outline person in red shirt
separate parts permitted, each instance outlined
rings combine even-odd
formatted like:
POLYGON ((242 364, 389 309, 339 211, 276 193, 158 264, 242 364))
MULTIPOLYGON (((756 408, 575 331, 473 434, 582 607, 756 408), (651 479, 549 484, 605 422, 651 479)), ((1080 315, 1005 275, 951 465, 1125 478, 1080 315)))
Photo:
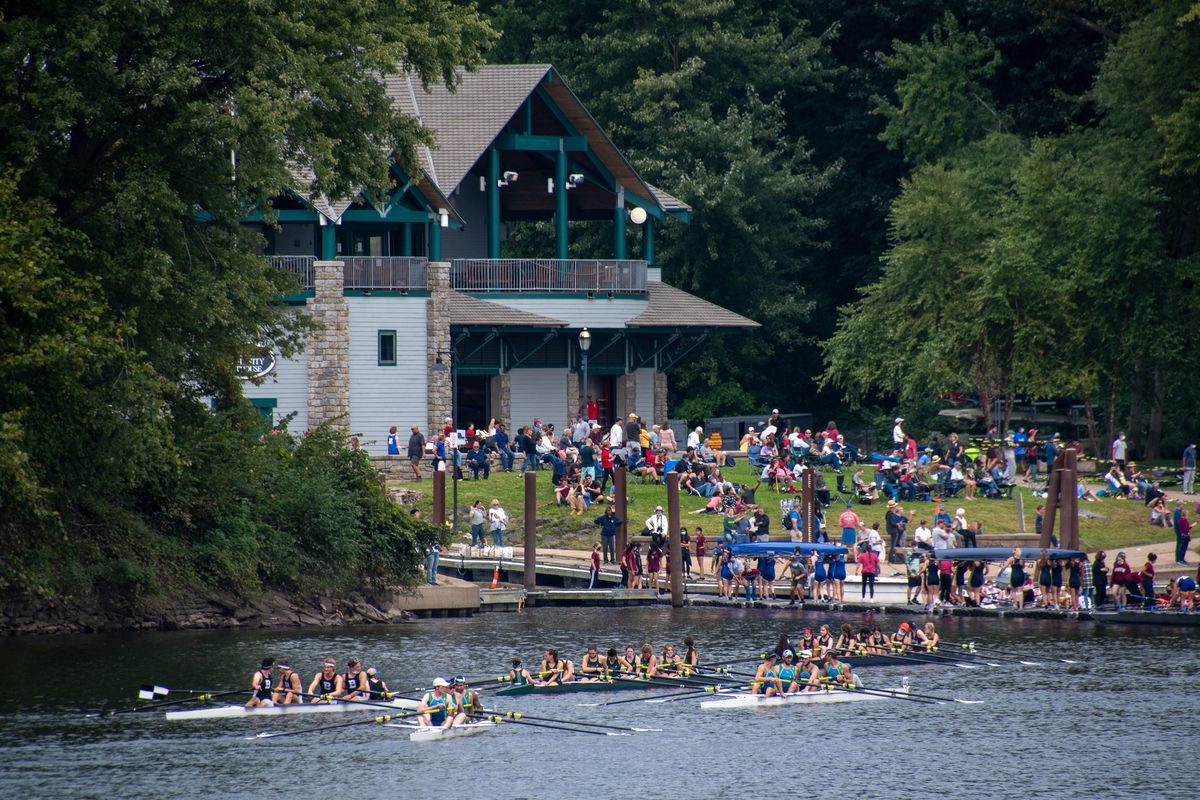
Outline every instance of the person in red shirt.
POLYGON ((598 403, 589 396, 586 402, 586 418, 588 422, 599 423, 599 416, 598 403))
POLYGON ((613 458, 611 449, 607 439, 601 444, 600 457, 601 467, 603 472, 603 476, 601 482, 601 489, 602 493, 606 489, 609 479, 615 480, 613 468, 613 458))
POLYGON ((856 543, 858 529, 861 523, 859 516, 852 510, 852 503, 846 502, 846 509, 839 517, 839 524, 842 529, 841 544, 849 548, 851 552, 852 557, 856 557, 857 552, 856 543))
POLYGON ((862 598, 866 598, 869 586, 871 600, 874 600, 875 581, 879 571, 879 556, 868 546, 858 557, 858 563, 862 580, 862 598))
POLYGON ((1143 608, 1152 612, 1156 610, 1155 586, 1154 587, 1156 570, 1155 563, 1157 559, 1157 553, 1150 552, 1148 556, 1147 560, 1141 571, 1141 580, 1143 600, 1143 608))
POLYGON ((590 576, 589 589, 594 588, 595 582, 601 568, 601 559, 600 544, 595 544, 591 553, 590 558, 591 567, 590 576))

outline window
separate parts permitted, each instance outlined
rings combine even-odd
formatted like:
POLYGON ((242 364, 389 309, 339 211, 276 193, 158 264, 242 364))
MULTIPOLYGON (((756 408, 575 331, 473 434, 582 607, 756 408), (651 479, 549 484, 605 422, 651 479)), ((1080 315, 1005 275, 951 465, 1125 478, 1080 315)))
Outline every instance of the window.
POLYGON ((273 424, 274 416, 274 412, 277 406, 277 399, 273 398, 253 398, 251 401, 252 405, 256 408, 262 421, 268 424, 273 424))
POLYGON ((380 330, 378 333, 378 338, 377 361, 379 366, 395 366, 397 362, 396 347, 397 342, 395 330, 380 330))

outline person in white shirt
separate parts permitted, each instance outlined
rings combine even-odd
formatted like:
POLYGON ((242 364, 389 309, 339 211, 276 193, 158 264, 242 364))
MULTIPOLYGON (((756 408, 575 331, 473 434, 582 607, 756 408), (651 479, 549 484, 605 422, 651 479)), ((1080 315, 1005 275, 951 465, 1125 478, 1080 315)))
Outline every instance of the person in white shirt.
POLYGON ((1120 432, 1117 437, 1113 442, 1111 448, 1112 458, 1123 471, 1125 467, 1127 449, 1126 436, 1125 432, 1120 432))
POLYGON ((917 547, 932 548, 932 531, 927 525, 925 520, 922 520, 914 532, 914 539, 917 547))
POLYGON ((656 533, 662 535, 666 535, 668 524, 667 518, 663 512, 662 506, 657 506, 654 514, 647 518, 645 522, 645 528, 652 535, 656 533))
POLYGON ((761 434, 764 439, 769 436, 774 436, 777 432, 777 426, 768 423, 763 429, 762 434, 761 434))
POLYGON ((504 536, 507 525, 508 517, 507 512, 502 508, 499 499, 492 499, 488 513, 488 517, 494 545, 498 547, 504 546, 504 536))
POLYGON ((900 417, 896 417, 894 421, 894 426, 892 434, 893 443, 902 449, 907 443, 907 437, 902 428, 902 423, 904 422, 904 418, 900 417))
POLYGON ((697 426, 693 431, 688 434, 687 441, 687 447, 694 448, 698 450, 703 436, 703 427, 697 426))
POLYGON ((624 429, 622 424, 619 420, 613 424, 610 430, 609 437, 609 445, 614 456, 623 456, 627 455, 624 449, 624 429))

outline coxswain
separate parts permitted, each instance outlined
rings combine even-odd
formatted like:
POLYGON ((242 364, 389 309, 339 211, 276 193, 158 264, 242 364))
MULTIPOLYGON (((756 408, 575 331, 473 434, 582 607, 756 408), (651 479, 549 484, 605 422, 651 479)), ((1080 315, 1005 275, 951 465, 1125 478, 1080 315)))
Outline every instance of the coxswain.
POLYGON ((248 708, 270 707, 274 704, 272 699, 273 695, 275 661, 269 657, 262 660, 259 668, 252 677, 252 695, 244 706, 248 708))
POLYGON ((448 720, 448 708, 451 703, 449 682, 440 676, 433 679, 431 690, 425 693, 416 711, 418 724, 425 727, 431 727, 444 726, 448 720))
POLYGON ((699 656, 692 635, 685 635, 683 642, 685 650, 680 671, 680 674, 687 676, 693 674, 699 670, 699 656))
POLYGON ((658 670, 658 660, 653 651, 652 646, 648 643, 644 643, 642 647, 641 652, 637 657, 634 665, 636 676, 644 678, 650 678, 655 676, 658 670))
POLYGON ((829 651, 825 657, 824 678, 828 683, 836 685, 848 686, 853 685, 853 678, 849 665, 840 661, 834 651, 829 651))
POLYGON ((308 688, 308 694, 313 695, 311 703, 328 703, 344 693, 344 684, 342 676, 336 673, 336 662, 332 659, 326 659, 323 664, 322 670, 316 674, 308 688))
POLYGON ((523 686, 533 684, 534 680, 528 671, 522 666, 522 660, 518 657, 514 657, 511 662, 511 670, 504 679, 514 686, 523 686))
POLYGON ((936 652, 940 638, 939 634, 936 631, 934 623, 926 622, 922 629, 917 629, 917 640, 919 645, 927 652, 936 652))
POLYGON ((539 673, 542 679, 540 685, 547 686, 557 685, 574 680, 573 664, 567 659, 561 659, 556 648, 546 649, 545 654, 539 673))
POLYGON ((478 715, 484 712, 484 706, 477 692, 468 686, 465 676, 456 676, 453 681, 452 692, 455 712, 453 718, 448 721, 445 727, 452 727, 474 721, 478 715))
POLYGON ((794 662, 794 653, 790 648, 782 653, 782 662, 775 667, 773 683, 768 684, 764 693, 768 696, 776 695, 785 696, 796 679, 796 670, 794 662))
POLYGON ((580 680, 587 681, 594 681, 603 678, 606 670, 603 657, 602 659, 595 644, 589 644, 585 653, 581 659, 579 673, 580 680))
POLYGON ((911 648, 913 641, 911 626, 908 622, 902 622, 896 633, 892 635, 890 643, 890 648, 893 653, 902 653, 907 651, 911 648))
POLYGON ((769 651, 764 655, 762 664, 759 667, 752 682, 751 692, 754 694, 764 694, 770 686, 774 686, 777 680, 775 672, 776 668, 777 656, 774 651, 769 651))
POLYGON ((287 661, 282 661, 277 665, 280 672, 279 681, 275 688, 272 700, 275 705, 285 705, 303 702, 302 685, 300 678, 287 661))
POLYGON ((800 651, 807 650, 816 653, 816 642, 811 628, 805 628, 802 633, 798 648, 800 651))
POLYGON ((383 699, 391 699, 392 694, 376 668, 372 667, 366 670, 366 677, 369 694, 370 699, 378 700, 383 699))
POLYGON ((370 699, 371 694, 366 674, 362 671, 361 661, 354 657, 350 657, 347 662, 347 672, 343 677, 343 682, 345 693, 341 699, 347 701, 365 701, 370 699))

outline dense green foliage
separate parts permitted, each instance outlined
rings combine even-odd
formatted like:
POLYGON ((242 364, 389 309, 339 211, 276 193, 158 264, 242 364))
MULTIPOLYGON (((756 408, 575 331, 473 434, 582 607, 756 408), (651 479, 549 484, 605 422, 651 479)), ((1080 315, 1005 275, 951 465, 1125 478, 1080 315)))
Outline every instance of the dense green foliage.
POLYGON ((454 80, 456 66, 477 64, 493 33, 471 7, 447 1, 338 3, 112 1, 85 5, 53 1, 6 4, 0 24, 0 362, 0 548, 0 589, 82 593, 106 583, 143 593, 171 574, 187 577, 199 559, 213 584, 284 585, 409 576, 418 529, 382 509, 380 487, 338 464, 345 454, 324 438, 265 451, 256 420, 249 419, 233 369, 242 355, 267 340, 286 354, 299 345, 302 323, 272 300, 295 284, 254 254, 257 242, 239 223, 243 216, 292 183, 289 165, 313 174, 312 191, 337 196, 387 186, 392 158, 408 161, 425 135, 414 121, 393 114, 380 76, 407 67, 427 81, 454 80))

